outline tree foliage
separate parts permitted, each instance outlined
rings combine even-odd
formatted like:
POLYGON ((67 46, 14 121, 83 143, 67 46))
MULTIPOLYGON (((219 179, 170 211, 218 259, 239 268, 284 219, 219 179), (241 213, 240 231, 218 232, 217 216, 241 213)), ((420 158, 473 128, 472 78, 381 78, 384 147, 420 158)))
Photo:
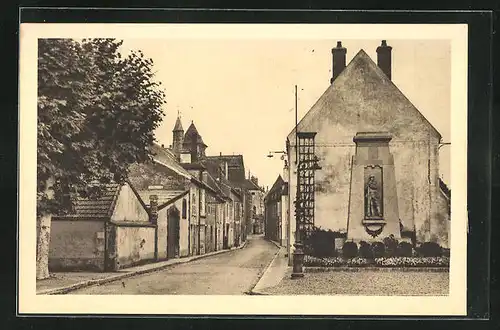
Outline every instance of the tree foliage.
POLYGON ((153 61, 145 57, 141 51, 133 51, 123 58, 119 50, 123 42, 112 39, 91 39, 79 41, 68 39, 38 39, 38 111, 37 208, 38 214, 57 213, 68 211, 70 207, 63 199, 76 193, 86 196, 95 197, 100 194, 100 185, 94 183, 125 182, 129 165, 138 162, 143 162, 150 158, 149 146, 154 142, 154 131, 162 120, 162 107, 165 102, 165 95, 159 83, 154 80, 153 61), (49 178, 54 178, 53 192, 54 198, 48 195, 46 183, 49 178))

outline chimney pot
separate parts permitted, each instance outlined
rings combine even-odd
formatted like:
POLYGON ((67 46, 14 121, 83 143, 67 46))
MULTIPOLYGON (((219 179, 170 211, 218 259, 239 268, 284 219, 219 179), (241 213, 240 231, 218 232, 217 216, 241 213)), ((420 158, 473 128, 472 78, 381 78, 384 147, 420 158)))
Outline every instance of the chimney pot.
POLYGON ((387 41, 386 40, 382 40, 381 44, 377 49, 377 64, 382 71, 384 72, 387 77, 391 80, 391 55, 392 47, 387 45, 387 41))
POLYGON ((334 83, 333 82, 340 74, 345 68, 346 66, 346 57, 347 49, 343 47, 341 41, 337 41, 337 45, 336 47, 332 49, 332 78, 330 79, 330 83, 334 83))

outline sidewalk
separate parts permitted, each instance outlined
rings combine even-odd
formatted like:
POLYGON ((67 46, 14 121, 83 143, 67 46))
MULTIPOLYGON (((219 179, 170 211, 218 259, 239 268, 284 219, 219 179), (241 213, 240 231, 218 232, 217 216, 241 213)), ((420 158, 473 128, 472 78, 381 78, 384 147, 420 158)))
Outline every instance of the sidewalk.
POLYGON ((62 272, 52 273, 50 278, 37 281, 36 286, 37 294, 63 294, 85 287, 107 283, 134 276, 161 270, 171 266, 186 263, 203 258, 244 248, 249 239, 246 240, 241 246, 200 255, 174 259, 123 269, 116 272, 99 273, 93 272, 62 272))
POLYGON ((274 242, 279 248, 279 249, 274 258, 255 287, 251 290, 251 294, 262 295, 267 295, 263 292, 267 289, 278 285, 286 275, 289 267, 288 264, 288 259, 286 256, 286 247, 278 246, 280 245, 274 242))

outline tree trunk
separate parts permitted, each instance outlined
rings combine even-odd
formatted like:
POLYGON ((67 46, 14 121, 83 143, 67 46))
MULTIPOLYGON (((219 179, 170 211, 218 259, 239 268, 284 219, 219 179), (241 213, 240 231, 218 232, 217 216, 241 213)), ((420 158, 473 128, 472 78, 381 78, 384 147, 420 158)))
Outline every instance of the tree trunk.
POLYGON ((36 280, 44 279, 48 278, 50 274, 49 275, 48 263, 49 255, 50 235, 51 215, 45 215, 37 218, 37 238, 36 269, 36 280))

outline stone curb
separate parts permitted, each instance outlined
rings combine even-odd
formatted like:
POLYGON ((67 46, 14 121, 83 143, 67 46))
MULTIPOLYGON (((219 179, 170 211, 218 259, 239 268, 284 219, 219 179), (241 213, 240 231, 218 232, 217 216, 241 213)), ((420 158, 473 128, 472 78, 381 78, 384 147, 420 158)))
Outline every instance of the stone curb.
POLYGON ((333 272, 357 272, 368 271, 391 272, 430 272, 434 273, 443 272, 450 272, 448 267, 393 267, 304 267, 304 272, 307 273, 333 272))
POLYGON ((264 276, 268 272, 276 258, 277 258, 280 252, 282 247, 280 246, 275 242, 271 240, 278 248, 277 252, 275 254, 270 262, 267 266, 265 270, 259 278, 253 288, 249 290, 246 294, 249 295, 269 295, 257 289, 256 289, 264 276))
POLYGON ((177 261, 165 265, 161 265, 156 267, 152 266, 151 268, 142 269, 135 271, 131 271, 126 273, 108 277, 97 279, 89 280, 81 282, 64 287, 42 290, 35 293, 38 295, 50 295, 63 294, 83 288, 113 282, 122 279, 130 277, 163 270, 169 267, 190 262, 196 260, 202 259, 207 257, 216 255, 244 248, 247 244, 248 240, 238 247, 233 247, 229 249, 212 252, 203 255, 193 256, 183 259, 175 260, 177 261))
POLYGON ((268 240, 271 242, 276 245, 280 250, 282 247, 279 243, 273 240, 268 240))

